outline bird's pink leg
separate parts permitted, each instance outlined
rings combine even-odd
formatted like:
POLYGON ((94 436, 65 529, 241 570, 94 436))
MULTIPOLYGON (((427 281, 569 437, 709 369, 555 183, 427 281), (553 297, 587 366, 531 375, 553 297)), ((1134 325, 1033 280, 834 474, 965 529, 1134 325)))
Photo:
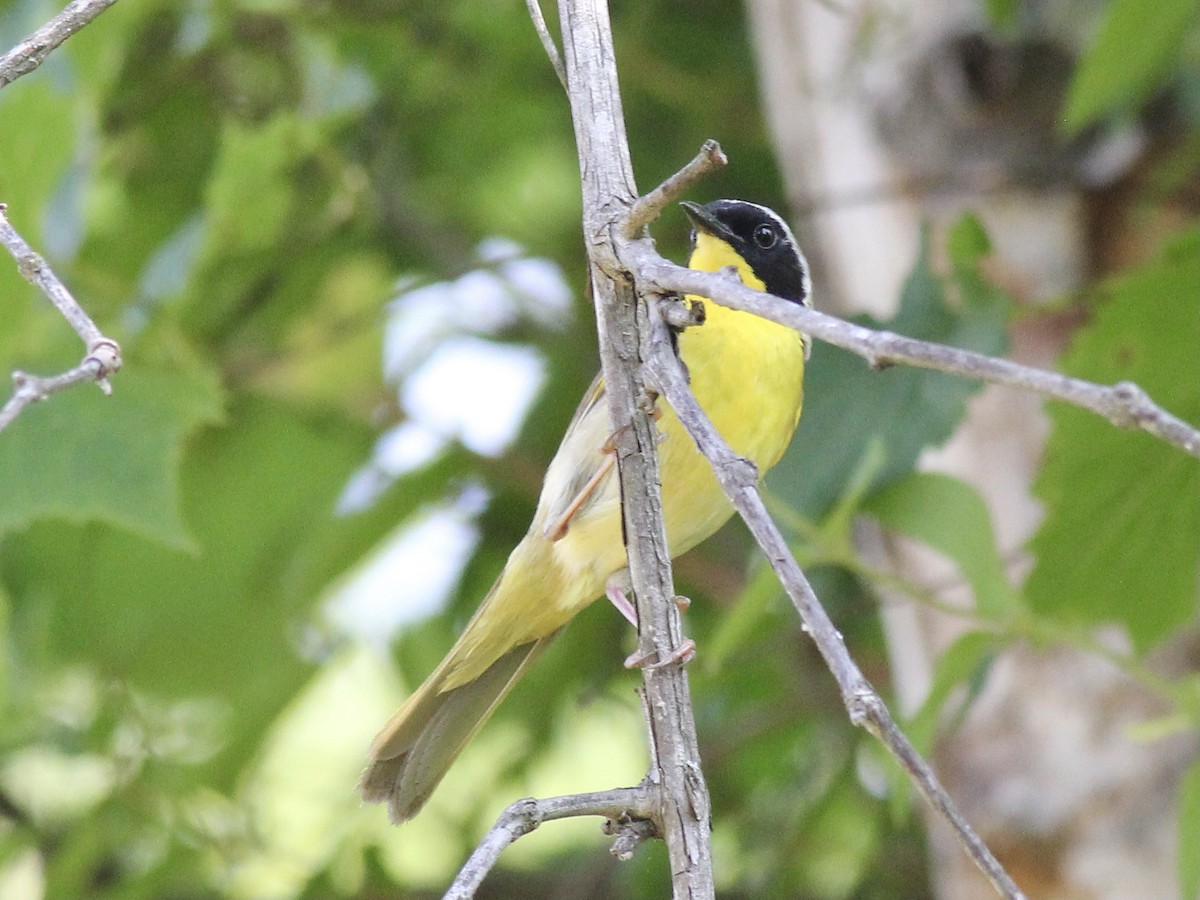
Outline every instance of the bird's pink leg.
POLYGON ((625 569, 610 576, 606 583, 605 590, 605 596, 630 624, 636 629, 638 625, 637 610, 628 598, 628 575, 625 569))
MULTIPOLYGON (((638 624, 637 610, 628 598, 628 572, 623 570, 610 577, 606 583, 605 595, 615 608, 636 628, 638 624)), ((624 664, 626 668, 643 668, 654 669, 673 664, 685 665, 696 655, 696 643, 688 637, 667 659, 654 663, 649 663, 650 656, 637 651, 625 659, 624 664)), ((691 603, 689 599, 681 595, 672 598, 681 611, 685 611, 691 603)))

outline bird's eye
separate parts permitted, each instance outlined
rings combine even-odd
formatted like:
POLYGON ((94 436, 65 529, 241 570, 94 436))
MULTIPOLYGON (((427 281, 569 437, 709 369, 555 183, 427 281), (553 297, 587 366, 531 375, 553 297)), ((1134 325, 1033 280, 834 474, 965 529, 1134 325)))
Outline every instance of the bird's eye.
POLYGON ((761 224, 755 228, 752 236, 755 243, 758 247, 765 250, 773 246, 777 240, 777 235, 775 229, 771 226, 767 224, 761 224))

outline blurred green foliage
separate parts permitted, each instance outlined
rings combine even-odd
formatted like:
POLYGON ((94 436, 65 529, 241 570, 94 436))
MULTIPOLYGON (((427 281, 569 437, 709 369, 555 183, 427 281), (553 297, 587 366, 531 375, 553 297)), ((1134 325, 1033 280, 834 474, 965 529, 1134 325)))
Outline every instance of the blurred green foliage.
MULTIPOLYGON (((434 896, 500 808, 519 795, 602 788, 639 779, 645 764, 632 676, 619 665, 632 639, 624 622, 599 605, 588 610, 547 653, 464 757, 418 825, 392 830, 379 809, 360 809, 352 789, 370 735, 400 696, 433 667, 527 525, 545 464, 594 368, 593 328, 584 296, 577 167, 566 104, 520 4, 383 0, 123 0, 26 78, 0 92, 0 194, 13 220, 126 352, 112 399, 82 388, 29 410, 0 440, 0 896, 64 898, 434 896), (560 264, 579 299, 567 331, 523 317, 496 338, 538 348, 549 377, 514 447, 494 460, 454 444, 392 481, 365 511, 335 514, 343 489, 371 458, 375 438, 406 415, 380 372, 386 308, 401 278, 433 283, 475 267, 479 241, 498 234, 560 264), (443 613, 406 626, 389 658, 343 635, 326 614, 328 598, 400 527, 477 482, 493 497, 476 522, 480 539, 443 613)), ((714 810, 720 888, 724 896, 843 898, 925 896, 923 839, 905 808, 905 789, 863 777, 863 747, 813 649, 735 527, 679 563, 680 589, 696 600, 687 622, 702 649, 692 680, 714 810)), ((816 348, 801 435, 771 482, 802 559, 872 680, 887 685, 882 639, 848 536, 861 509, 937 548, 959 564, 989 629, 947 653, 931 703, 914 724, 926 743, 954 686, 977 677, 1001 641, 1024 633, 1020 587, 1001 583, 985 511, 965 485, 910 475, 919 452, 949 435, 977 386, 944 375, 897 369, 875 374, 846 353, 816 348)), ((1196 460, 1069 410, 1060 410, 1039 490, 1049 509, 1027 598, 1033 615, 1074 625, 1121 620, 1146 648, 1195 618, 1196 460), (1125 555, 1126 582, 1097 591, 1104 568, 1088 561, 1125 555), (1154 616, 1126 587, 1153 577, 1154 616)), ((616 39, 635 167, 644 189, 676 169, 710 136, 720 140, 734 163, 703 185, 703 197, 740 196, 787 208, 764 131, 742 9, 723 0, 688 4, 615 3, 616 39)), ((1195 377, 1198 243, 1185 237, 1159 260, 1108 283, 1086 301, 1098 310, 1063 364, 1087 378, 1135 378, 1181 417, 1200 419, 1195 377)), ((949 235, 942 269, 929 236, 889 329, 994 353, 1003 351, 1007 303, 978 273, 987 241, 969 217, 949 235)), ((548 827, 517 846, 481 896, 663 896, 666 873, 662 848, 644 847, 630 865, 613 864, 593 823, 548 827)), ((78 361, 78 341, 11 266, 0 265, 0 370, 61 371, 78 361)), ((1101 38, 1071 101, 1079 121, 1122 108, 1134 95, 1104 87, 1123 77, 1101 38)), ((0 44, 10 46, 58 10, 42 0, 13 0, 0 6, 0 44)), ((662 250, 679 259, 687 234, 680 215, 655 227, 662 250)), ((1155 77, 1188 59, 1174 42, 1155 40, 1155 77)))

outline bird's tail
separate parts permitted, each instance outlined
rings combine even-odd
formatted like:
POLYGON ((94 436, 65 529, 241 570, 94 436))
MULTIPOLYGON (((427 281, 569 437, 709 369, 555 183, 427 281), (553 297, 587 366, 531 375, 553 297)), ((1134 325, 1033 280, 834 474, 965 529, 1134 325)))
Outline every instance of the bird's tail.
POLYGON ((411 818, 419 811, 460 752, 489 717, 529 664, 550 640, 552 635, 518 647, 505 654, 474 680, 442 693, 431 677, 393 716, 372 745, 369 764, 360 781, 362 796, 368 802, 387 802, 390 819, 397 823, 411 818))
POLYGON ((558 586, 546 583, 544 566, 531 565, 530 555, 540 555, 541 547, 532 547, 528 539, 519 546, 478 611, 441 664, 391 718, 371 745, 368 765, 358 784, 365 802, 386 802, 393 822, 408 820, 418 812, 464 747, 486 721, 533 660, 547 646, 568 616, 552 622, 532 611, 548 609, 538 598, 558 586))

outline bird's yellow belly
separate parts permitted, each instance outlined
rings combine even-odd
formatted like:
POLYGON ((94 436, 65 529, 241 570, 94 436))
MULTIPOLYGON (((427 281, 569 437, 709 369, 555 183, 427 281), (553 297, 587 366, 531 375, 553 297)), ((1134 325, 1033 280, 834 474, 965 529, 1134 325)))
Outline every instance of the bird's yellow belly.
MULTIPOLYGON (((681 334, 681 356, 688 368, 692 390, 719 432, 735 452, 755 463, 761 474, 775 464, 783 454, 796 427, 802 401, 803 347, 797 332, 751 315, 708 304, 709 323, 681 334), (746 316, 735 328, 712 322, 713 316, 746 316)), ((663 412, 657 427, 664 436, 659 446, 664 519, 671 556, 679 556, 708 537, 734 512, 708 463, 667 403, 659 400, 663 412)), ((586 514, 573 521, 566 535, 554 545, 554 554, 562 569, 580 582, 582 590, 567 602, 586 603, 602 592, 606 578, 627 565, 621 535, 619 498, 616 477, 610 479, 586 514)))

